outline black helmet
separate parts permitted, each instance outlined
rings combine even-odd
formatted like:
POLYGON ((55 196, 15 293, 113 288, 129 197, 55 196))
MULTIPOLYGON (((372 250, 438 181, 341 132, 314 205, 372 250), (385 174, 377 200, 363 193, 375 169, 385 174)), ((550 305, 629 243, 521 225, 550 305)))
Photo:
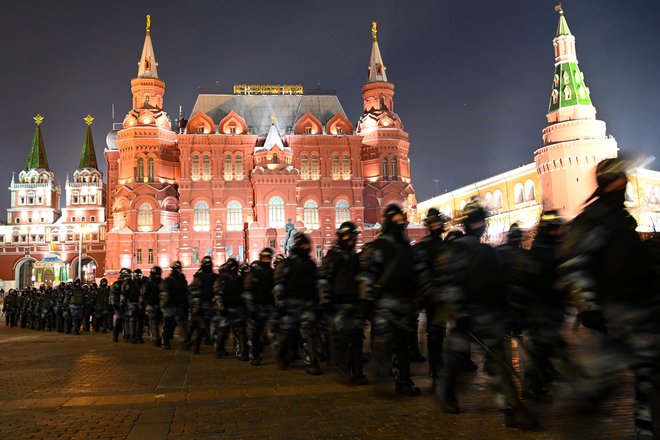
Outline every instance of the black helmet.
POLYGON ((212 261, 212 257, 208 255, 207 255, 203 257, 201 261, 201 267, 208 266, 212 267, 213 262, 212 261))
POLYGON ((596 178, 599 189, 606 186, 610 183, 622 177, 626 177, 628 171, 631 165, 631 161, 619 158, 608 158, 599 162, 596 168, 596 178))
POLYGON ((159 266, 153 266, 150 270, 150 275, 153 276, 153 275, 162 276, 162 268, 159 266))
POLYGON ((310 239, 305 233, 301 232, 298 232, 294 235, 291 247, 291 251, 296 251, 302 249, 303 247, 307 245, 307 246, 311 245, 311 241, 310 239))
POLYGON ((108 283, 108 282, 106 278, 102 278, 100 281, 100 285, 103 286, 107 285, 108 283))
POLYGON ((181 271, 182 269, 182 264, 181 262, 177 260, 178 261, 173 262, 170 266, 173 271, 181 271))
POLYGON ((73 282, 73 285, 76 286, 80 286, 81 284, 81 279, 79 278, 75 278, 73 282))
POLYGON ((349 221, 344 221, 339 227, 336 232, 339 237, 342 237, 348 235, 354 237, 356 237, 359 233, 357 226, 353 223, 349 221))
POLYGON ((136 268, 133 273, 136 275, 142 275, 142 272, 140 268, 136 268))
MULTIPOLYGON (((385 209, 383 214, 383 218, 382 229, 383 233, 388 233, 392 228, 392 221, 394 217, 398 215, 403 215, 405 218, 405 215, 402 209, 399 205, 393 203, 388 205, 385 209)), ((405 229, 405 225, 403 228, 399 228, 402 230, 405 229)))
POLYGON ((429 227, 428 226, 433 223, 439 222, 443 224, 447 221, 444 215, 440 213, 439 209, 434 208, 430 208, 427 212, 424 222, 425 226, 429 227))
POLYGON ((229 258, 228 258, 225 264, 226 268, 230 270, 234 270, 238 268, 239 266, 238 262, 235 258, 231 257, 229 258))
POLYGON ((132 271, 128 268, 123 268, 120 270, 119 277, 121 279, 125 279, 131 276, 132 271))
POLYGON ((273 253, 274 253, 272 249, 270 247, 266 247, 260 252, 259 257, 262 258, 267 258, 272 259, 273 253))
POLYGON ((556 227, 563 226, 566 222, 564 218, 560 214, 558 210, 545 210, 541 215, 539 221, 539 228, 548 227, 553 228, 551 227, 556 227))
POLYGON ((518 223, 514 222, 510 227, 509 230, 507 234, 508 242, 510 243, 514 243, 519 244, 522 238, 523 232, 518 223))
POLYGON ((481 236, 485 231, 485 226, 486 212, 477 199, 472 199, 464 206, 462 213, 462 222, 466 230, 466 234, 481 236))

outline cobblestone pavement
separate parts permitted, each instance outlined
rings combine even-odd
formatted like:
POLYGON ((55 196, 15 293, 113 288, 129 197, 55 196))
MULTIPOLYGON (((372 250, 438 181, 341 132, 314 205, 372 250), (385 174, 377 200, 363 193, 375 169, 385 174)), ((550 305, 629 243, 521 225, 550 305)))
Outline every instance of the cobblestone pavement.
POLYGON ((632 391, 629 379, 625 379, 613 397, 602 402, 591 415, 578 414, 569 403, 568 390, 558 386, 556 400, 551 404, 529 406, 539 415, 542 427, 537 433, 504 428, 502 417, 495 408, 486 377, 479 371, 459 396, 464 413, 453 416, 442 413, 432 395, 425 365, 416 364, 414 381, 424 390, 421 397, 396 397, 390 390, 371 385, 364 387, 349 386, 337 372, 327 367, 323 376, 306 376, 300 363, 285 371, 276 370, 272 349, 267 352, 264 366, 254 367, 232 358, 215 359, 209 346, 202 346, 202 354, 196 356, 186 351, 166 351, 147 345, 113 344, 108 334, 67 335, 8 328, 0 325, 0 369, 2 376, 0 399, 0 439, 122 439, 417 439, 633 439, 632 414, 632 391))

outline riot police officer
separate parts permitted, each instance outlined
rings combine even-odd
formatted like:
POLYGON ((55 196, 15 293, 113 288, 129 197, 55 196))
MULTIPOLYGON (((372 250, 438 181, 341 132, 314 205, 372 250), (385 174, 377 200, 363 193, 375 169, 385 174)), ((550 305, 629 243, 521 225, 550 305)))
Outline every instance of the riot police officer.
POLYGON ((229 258, 225 264, 224 273, 215 280, 214 291, 215 295, 213 300, 219 315, 219 324, 218 324, 214 343, 216 356, 221 357, 225 348, 224 345, 230 331, 233 333, 235 354, 238 359, 242 361, 249 360, 247 341, 245 310, 245 305, 242 297, 243 289, 243 277, 239 270, 239 263, 233 258, 229 258))
POLYGON ((126 336, 126 332, 124 328, 124 318, 125 306, 122 302, 122 289, 123 283, 131 277, 131 270, 128 268, 122 268, 120 271, 118 280, 112 284, 110 292, 110 304, 113 308, 114 312, 113 319, 113 342, 118 342, 120 332, 123 332, 126 336))
POLYGON ((111 318, 112 316, 112 310, 109 302, 110 290, 108 287, 108 282, 106 278, 102 278, 100 282, 99 286, 96 290, 96 302, 94 310, 94 328, 95 332, 107 333, 108 330, 112 328, 111 318))
POLYGON ((190 340, 194 354, 199 354, 200 348, 202 341, 210 339, 211 322, 214 314, 213 302, 214 292, 214 284, 218 276, 213 270, 213 264, 211 256, 205 256, 202 260, 199 270, 196 272, 190 285, 191 305, 190 340))
POLYGON ((320 337, 316 320, 316 311, 318 304, 318 298, 316 287, 318 276, 318 269, 310 257, 311 241, 307 235, 301 232, 294 235, 289 257, 281 262, 275 270, 273 291, 278 312, 280 318, 279 325, 280 331, 277 358, 278 368, 283 369, 287 368, 291 359, 289 351, 291 342, 300 331, 302 333, 305 356, 304 360, 307 374, 317 375, 322 373, 319 360, 320 337))
POLYGON ((121 303, 125 308, 124 323, 128 342, 135 344, 139 344, 144 342, 141 335, 140 322, 139 316, 140 312, 141 271, 136 274, 137 270, 133 272, 133 276, 125 279, 122 285, 122 292, 121 303))
POLYGON ((262 360, 261 355, 263 348, 263 341, 267 324, 272 324, 276 316, 273 294, 272 296, 274 270, 272 266, 272 260, 273 252, 271 248, 265 248, 260 252, 259 260, 252 268, 245 278, 244 289, 242 296, 246 306, 248 317, 249 355, 252 365, 256 366, 261 364, 262 360))
POLYGON ((466 204, 462 214, 465 235, 447 243, 436 261, 441 299, 451 307, 453 327, 448 334, 441 378, 435 390, 445 412, 454 414, 460 411, 456 395, 456 388, 461 361, 465 359, 473 341, 487 347, 487 357, 490 367, 488 372, 495 377, 493 383, 499 383, 504 403, 505 425, 530 430, 537 426, 536 418, 521 403, 514 385, 510 368, 505 361, 504 343, 508 330, 506 299, 505 290, 500 275, 497 254, 494 248, 480 241, 486 230, 486 212, 475 199, 466 204))
POLYGON ((80 335, 80 329, 84 316, 83 311, 87 304, 87 295, 85 290, 81 284, 81 280, 77 277, 73 283, 69 300, 70 319, 71 331, 76 335, 80 335))
POLYGON ((164 322, 163 327, 163 348, 167 350, 171 350, 171 342, 174 336, 174 330, 178 326, 183 340, 182 346, 189 346, 188 322, 187 324, 188 312, 188 285, 185 276, 182 271, 182 265, 180 261, 175 261, 171 266, 170 274, 163 281, 160 285, 160 296, 164 322))
POLYGON ((409 334, 415 332, 414 323, 417 315, 420 298, 425 296, 431 285, 431 275, 425 263, 405 235, 407 220, 401 208, 395 204, 389 204, 384 211, 381 233, 364 251, 361 256, 361 296, 365 306, 373 315, 373 323, 372 334, 376 367, 374 371, 377 377, 381 379, 391 374, 395 382, 395 391, 399 394, 410 396, 420 395, 420 390, 411 379, 410 363, 409 334))
POLYGON ((335 243, 322 260, 319 272, 319 286, 322 306, 332 318, 332 334, 330 347, 336 358, 332 360, 339 369, 348 374, 352 383, 359 385, 365 385, 369 382, 363 373, 362 356, 365 322, 360 303, 358 277, 360 270, 359 258, 355 251, 357 237, 359 233, 356 225, 349 221, 342 223, 336 232, 337 236, 335 243))
POLYGON ((142 286, 141 291, 141 296, 143 301, 146 305, 146 312, 148 316, 150 341, 154 346, 159 347, 162 345, 161 330, 161 325, 163 320, 160 305, 160 285, 162 281, 162 268, 155 266, 151 268, 149 277, 142 286))

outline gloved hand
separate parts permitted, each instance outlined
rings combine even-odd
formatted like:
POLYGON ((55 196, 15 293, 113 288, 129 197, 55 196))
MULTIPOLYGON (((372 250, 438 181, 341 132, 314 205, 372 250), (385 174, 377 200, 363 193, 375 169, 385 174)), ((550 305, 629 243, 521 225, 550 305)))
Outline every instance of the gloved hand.
POLYGON ((287 315, 287 310, 285 306, 277 306, 277 312, 279 317, 283 317, 287 315))
POLYGON ((599 332, 600 333, 607 334, 608 330, 605 324, 605 320, 600 310, 588 310, 577 314, 577 320, 585 327, 599 332))
POLYGON ((458 318, 455 323, 455 328, 460 331, 463 332, 470 332, 471 330, 471 320, 469 316, 465 316, 458 318))

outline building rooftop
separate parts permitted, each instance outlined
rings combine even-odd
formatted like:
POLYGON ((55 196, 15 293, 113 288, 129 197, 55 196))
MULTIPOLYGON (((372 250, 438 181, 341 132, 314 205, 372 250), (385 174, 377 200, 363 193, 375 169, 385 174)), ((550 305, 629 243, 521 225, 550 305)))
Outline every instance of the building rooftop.
POLYGON ((314 115, 324 125, 337 113, 346 115, 334 91, 314 90, 310 93, 295 95, 264 95, 232 94, 225 91, 216 92, 212 89, 200 89, 199 94, 193 108, 191 115, 195 114, 199 111, 206 113, 216 124, 229 113, 233 111, 246 120, 249 134, 266 135, 271 127, 273 116, 281 135, 293 134, 293 126, 301 116, 308 112, 314 115))

